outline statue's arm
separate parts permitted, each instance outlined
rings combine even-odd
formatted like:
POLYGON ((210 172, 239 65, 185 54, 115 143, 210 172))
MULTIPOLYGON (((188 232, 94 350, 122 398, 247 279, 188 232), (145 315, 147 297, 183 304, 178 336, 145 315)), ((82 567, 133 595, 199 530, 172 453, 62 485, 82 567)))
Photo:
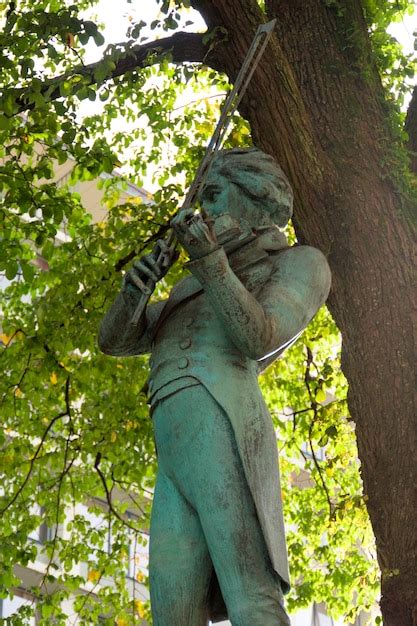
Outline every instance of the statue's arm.
POLYGON ((316 249, 308 246, 299 246, 282 251, 274 260, 274 268, 270 280, 257 294, 256 298, 245 287, 231 269, 226 255, 221 248, 188 264, 189 268, 203 286, 213 308, 224 324, 226 331, 237 348, 249 358, 258 359, 275 350, 290 340, 306 326, 326 299, 330 288, 330 271, 324 255, 316 249))
POLYGON ((101 322, 98 339, 99 346, 102 352, 114 356, 132 356, 151 352, 151 346, 155 328, 167 300, 161 301, 147 306, 137 324, 132 324, 132 320, 140 300, 144 294, 149 298, 155 288, 156 283, 165 275, 178 253, 163 240, 158 240, 151 253, 145 255, 135 261, 124 277, 121 290, 101 322))
POLYGON ((137 325, 132 325, 131 321, 140 297, 140 292, 128 291, 122 288, 101 322, 98 338, 98 344, 101 351, 112 356, 132 356, 151 352, 151 347, 153 331, 166 301, 161 301, 148 305, 137 325))

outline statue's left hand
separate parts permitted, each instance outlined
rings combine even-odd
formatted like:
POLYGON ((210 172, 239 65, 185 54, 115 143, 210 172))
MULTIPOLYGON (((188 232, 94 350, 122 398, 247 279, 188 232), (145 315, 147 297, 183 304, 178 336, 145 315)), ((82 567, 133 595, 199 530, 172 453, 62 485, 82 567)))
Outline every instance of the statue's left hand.
POLYGON ((178 240, 189 254, 191 259, 196 259, 204 256, 220 248, 214 231, 213 222, 206 215, 192 212, 191 210, 179 211, 177 216, 171 221, 171 225, 175 232, 178 240))

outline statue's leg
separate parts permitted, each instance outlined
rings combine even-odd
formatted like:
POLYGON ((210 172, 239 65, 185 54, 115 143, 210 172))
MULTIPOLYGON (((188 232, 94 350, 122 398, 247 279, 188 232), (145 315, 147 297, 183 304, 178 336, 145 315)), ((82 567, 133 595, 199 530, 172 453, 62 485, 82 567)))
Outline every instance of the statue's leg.
POLYGON ((183 498, 169 478, 160 470, 158 475, 154 498, 151 521, 150 558, 150 590, 153 621, 154 626, 206 626, 208 622, 208 608, 207 595, 213 567, 208 552, 207 547, 198 517, 188 502, 183 498))
POLYGON ((251 493, 248 486, 230 422, 223 410, 202 386, 195 386, 181 391, 165 401, 165 410, 169 418, 164 420, 165 429, 160 428, 162 420, 157 415, 156 428, 156 438, 160 457, 183 494, 197 511, 227 609, 233 626, 289 626, 290 622, 284 609, 280 580, 277 574, 273 571, 251 493))

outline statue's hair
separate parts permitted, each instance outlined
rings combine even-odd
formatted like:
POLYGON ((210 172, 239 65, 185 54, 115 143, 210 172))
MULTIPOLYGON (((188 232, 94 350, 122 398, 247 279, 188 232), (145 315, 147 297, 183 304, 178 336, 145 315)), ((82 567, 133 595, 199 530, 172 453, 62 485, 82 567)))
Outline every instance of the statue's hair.
POLYGON ((213 160, 211 168, 242 189, 262 214, 267 213, 272 222, 281 227, 285 226, 292 215, 293 197, 292 189, 288 180, 281 168, 271 156, 256 148, 236 149, 219 151, 213 160))

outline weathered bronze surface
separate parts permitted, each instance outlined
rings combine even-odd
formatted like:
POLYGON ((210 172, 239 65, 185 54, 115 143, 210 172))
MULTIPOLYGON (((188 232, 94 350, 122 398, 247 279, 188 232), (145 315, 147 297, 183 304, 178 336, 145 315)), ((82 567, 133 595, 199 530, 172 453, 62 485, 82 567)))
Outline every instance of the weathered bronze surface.
POLYGON ((282 593, 290 587, 280 493, 276 439, 271 419, 259 389, 257 377, 298 336, 327 298, 330 285, 330 273, 326 259, 318 250, 307 246, 289 247, 279 228, 286 224, 292 213, 292 191, 284 174, 270 157, 254 149, 223 151, 216 156, 199 198, 205 214, 183 211, 171 222, 177 237, 190 256, 189 275, 175 286, 167 300, 149 304, 137 327, 129 323, 146 280, 157 281, 164 272, 151 253, 134 264, 100 328, 99 343, 103 352, 116 356, 129 356, 151 352, 149 386, 159 466, 151 523, 150 566, 152 614, 155 626, 199 626, 228 617, 235 626, 275 626, 289 624, 282 602, 282 593))

